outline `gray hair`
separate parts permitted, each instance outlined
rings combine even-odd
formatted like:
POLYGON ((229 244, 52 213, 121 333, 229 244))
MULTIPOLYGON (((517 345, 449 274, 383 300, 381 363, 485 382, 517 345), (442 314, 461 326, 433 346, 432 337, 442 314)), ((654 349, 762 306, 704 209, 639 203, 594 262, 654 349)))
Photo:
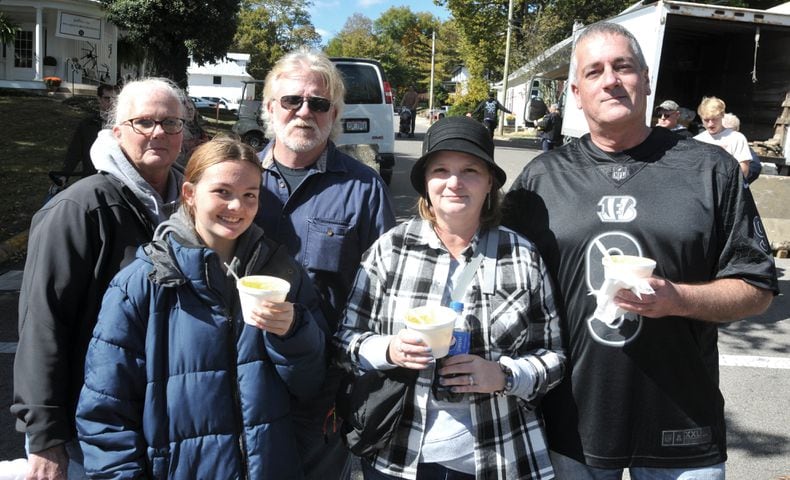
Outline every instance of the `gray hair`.
POLYGON ((151 77, 133 81, 126 83, 118 95, 107 115, 109 127, 119 125, 128 120, 129 111, 136 100, 142 97, 146 97, 155 91, 161 91, 166 93, 176 100, 179 106, 178 118, 186 119, 186 96, 182 90, 172 81, 168 79, 151 77))
POLYGON ((329 138, 335 138, 341 131, 340 118, 344 108, 345 87, 341 73, 327 56, 319 51, 306 48, 301 48, 287 54, 279 60, 275 64, 266 76, 263 94, 263 101, 261 111, 262 118, 267 126, 267 134, 268 138, 274 138, 273 123, 268 111, 268 105, 274 98, 273 96, 279 79, 295 72, 302 73, 306 72, 317 73, 322 79, 325 86, 329 93, 330 100, 336 111, 336 118, 329 138))
MULTIPOLYGON (((578 45, 589 38, 604 35, 618 35, 627 39, 631 51, 634 55, 637 61, 641 73, 649 69, 641 48, 635 36, 627 29, 621 25, 614 23, 604 21, 595 23, 585 28, 576 40, 575 44, 578 45)), ((573 82, 577 82, 578 74, 576 54, 575 51, 571 59, 571 69, 574 73, 574 77, 573 82)))

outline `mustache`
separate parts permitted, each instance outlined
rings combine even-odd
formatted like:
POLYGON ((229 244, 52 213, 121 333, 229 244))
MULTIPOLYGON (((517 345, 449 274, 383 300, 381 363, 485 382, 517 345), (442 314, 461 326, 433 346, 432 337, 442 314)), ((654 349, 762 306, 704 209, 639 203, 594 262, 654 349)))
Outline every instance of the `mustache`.
POLYGON ((288 126, 294 127, 305 128, 318 129, 318 126, 316 122, 310 119, 295 118, 288 122, 288 126))

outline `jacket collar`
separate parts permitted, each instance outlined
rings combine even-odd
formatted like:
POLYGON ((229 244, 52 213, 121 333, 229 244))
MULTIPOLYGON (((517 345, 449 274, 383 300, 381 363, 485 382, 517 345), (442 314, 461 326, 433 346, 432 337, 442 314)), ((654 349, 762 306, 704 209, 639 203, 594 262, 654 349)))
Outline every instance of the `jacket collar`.
MULTIPOLYGON (((328 140, 325 148, 312 168, 321 173, 330 172, 343 173, 347 172, 347 168, 340 158, 340 152, 332 140, 328 140)), ((268 171, 275 172, 277 171, 274 165, 273 149, 276 139, 274 139, 267 144, 267 146, 257 155, 264 169, 268 171)))

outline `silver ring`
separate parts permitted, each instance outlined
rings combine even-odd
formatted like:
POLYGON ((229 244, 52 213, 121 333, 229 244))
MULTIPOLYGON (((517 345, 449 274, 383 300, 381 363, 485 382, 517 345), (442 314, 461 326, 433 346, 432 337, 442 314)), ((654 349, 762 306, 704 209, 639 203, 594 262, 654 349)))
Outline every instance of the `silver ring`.
POLYGON ((469 384, 470 386, 474 386, 475 384, 473 375, 470 374, 469 377, 469 384))

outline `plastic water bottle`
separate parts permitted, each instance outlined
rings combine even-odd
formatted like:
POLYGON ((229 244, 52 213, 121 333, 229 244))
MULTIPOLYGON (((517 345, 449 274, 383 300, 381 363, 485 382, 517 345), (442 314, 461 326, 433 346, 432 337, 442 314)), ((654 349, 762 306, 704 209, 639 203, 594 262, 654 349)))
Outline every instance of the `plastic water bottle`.
MULTIPOLYGON (((456 316, 453 333, 453 337, 449 351, 448 356, 468 353, 470 348, 470 332, 466 325, 465 319, 463 314, 464 306, 462 302, 454 301, 450 303, 450 308, 456 312, 456 316)), ((442 386, 439 382, 440 376, 437 371, 443 366, 443 358, 437 361, 433 384, 433 392, 436 399, 441 401, 458 402, 465 396, 461 393, 453 393, 450 386, 442 386)))

